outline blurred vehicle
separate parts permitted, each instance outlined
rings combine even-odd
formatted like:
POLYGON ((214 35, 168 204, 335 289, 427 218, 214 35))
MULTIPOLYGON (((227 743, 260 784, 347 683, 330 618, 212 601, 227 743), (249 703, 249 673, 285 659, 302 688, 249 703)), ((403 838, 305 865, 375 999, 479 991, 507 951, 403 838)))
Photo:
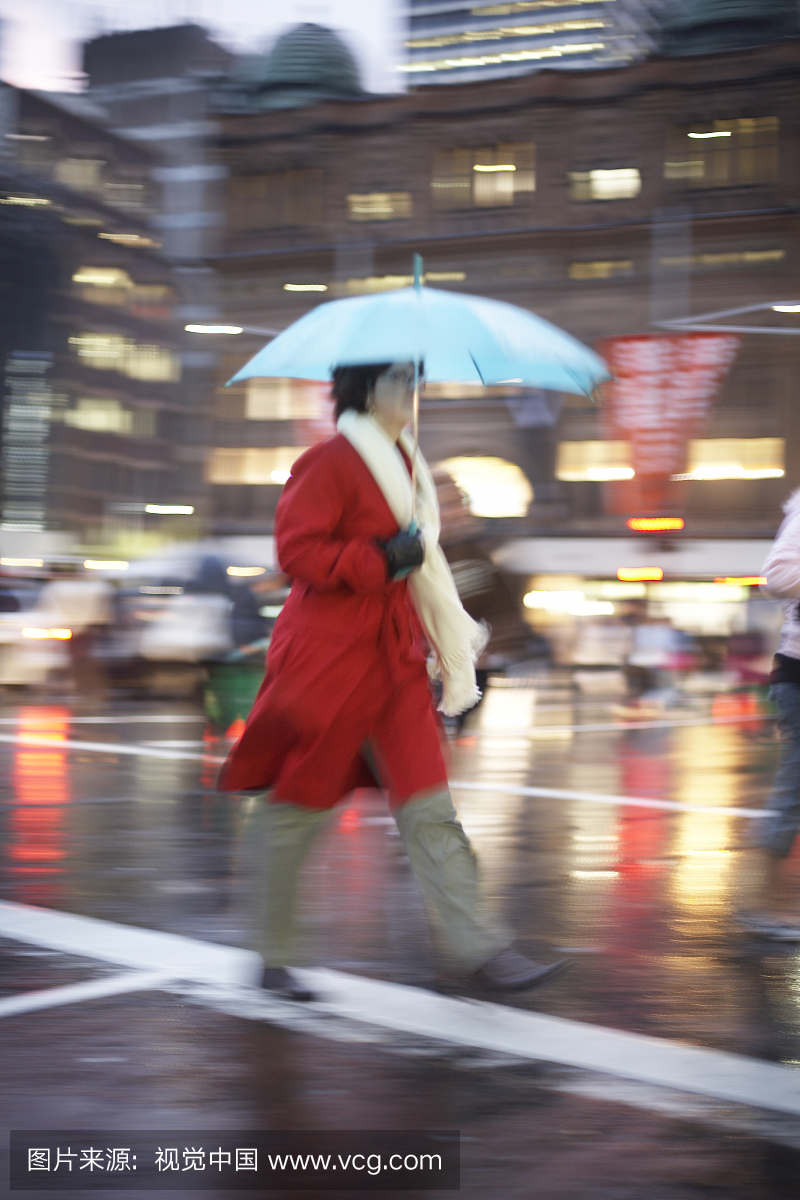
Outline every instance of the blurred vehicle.
POLYGON ((269 630, 267 620, 259 613, 260 602, 251 588, 251 577, 231 575, 222 558, 189 546, 181 552, 132 564, 124 585, 115 595, 113 627, 100 652, 115 682, 140 687, 163 694, 188 694, 199 688, 205 679, 205 664, 224 660, 231 651, 264 638, 269 630))
POLYGON ((9 687, 42 686, 53 671, 67 666, 69 660, 65 645, 70 640, 71 630, 50 621, 37 607, 42 588, 39 580, 9 580, 0 589, 0 686, 9 687))

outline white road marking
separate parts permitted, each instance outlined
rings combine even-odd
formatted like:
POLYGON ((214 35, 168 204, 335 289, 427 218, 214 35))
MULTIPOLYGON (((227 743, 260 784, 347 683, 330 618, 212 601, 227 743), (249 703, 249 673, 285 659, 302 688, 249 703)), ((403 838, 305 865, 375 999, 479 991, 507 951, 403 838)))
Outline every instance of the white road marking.
POLYGON ((197 761, 204 759, 213 762, 223 763, 225 758, 208 756, 197 752, 169 749, 143 744, 83 741, 57 737, 45 734, 39 735, 26 732, 21 735, 0 734, 0 743, 16 744, 25 747, 41 747, 53 750, 71 750, 136 757, 145 757, 172 760, 179 759, 197 761))
POLYGON ((159 972, 173 979, 187 979, 220 983, 250 983, 256 979, 260 960, 253 952, 229 946, 209 943, 155 930, 129 926, 54 910, 0 901, 0 935, 29 944, 43 946, 70 954, 81 955, 135 969, 159 972))
POLYGON ((202 739, 185 740, 165 739, 149 739, 139 744, 148 747, 156 747, 172 749, 184 749, 192 747, 203 747, 205 744, 202 739))
MULTIPOLYGON (((261 960, 254 953, 183 937, 3 901, 0 905, 0 934, 9 938, 139 968, 135 974, 144 988, 158 986, 152 981, 159 978, 170 991, 180 990, 224 1011, 239 1002, 243 1016, 266 1020, 284 1010, 295 1010, 302 1026, 302 1011, 364 1025, 364 1041, 375 1026, 442 1042, 530 1060, 559 1064, 777 1112, 800 1115, 800 1070, 733 1054, 478 1001, 456 999, 415 988, 323 969, 298 972, 304 981, 324 998, 313 1005, 289 1006, 241 985, 253 981, 261 960), (176 977, 211 986, 182 989, 174 983, 176 977)), ((111 980, 53 990, 64 993, 83 988, 83 998, 89 998, 89 987, 113 986, 111 980)), ((324 1033, 325 1026, 308 1020, 309 1032, 324 1033)))
POLYGON ((772 714, 757 714, 713 717, 706 719, 658 719, 638 721, 619 721, 600 723, 586 723, 566 725, 550 725, 544 724, 516 729, 494 730, 477 727, 465 730, 462 736, 493 737, 533 737, 546 732, 563 734, 573 732, 584 733, 606 731, 626 732, 630 730, 690 727, 741 724, 770 721, 775 719, 772 714))
POLYGON ((767 810, 718 805, 712 806, 695 805, 665 800, 548 788, 508 784, 497 781, 466 781, 450 780, 450 788, 454 791, 494 792, 499 794, 576 801, 601 804, 614 804, 635 807, 685 812, 712 813, 728 817, 764 818, 770 815, 767 810))
POLYGON ((136 970, 74 984, 26 993, 16 996, 0 998, 0 1018, 12 1016, 90 1000, 144 990, 160 990, 173 981, 163 973, 147 972, 136 970))
MULTIPOLYGON (((623 796, 506 784, 499 781, 453 781, 449 784, 453 790, 466 790, 543 798, 561 799, 593 803, 623 804, 627 806, 678 811, 716 813, 731 817, 763 818, 769 815, 765 810, 726 806, 711 806, 691 805, 665 800, 623 796)), ((39 737, 27 734, 20 737, 0 733, 0 743, 19 744, 28 747, 38 747, 170 760, 203 761, 207 763, 221 765, 226 759, 220 756, 137 743, 132 745, 125 743, 77 741, 72 739, 57 740, 46 736, 39 737)))

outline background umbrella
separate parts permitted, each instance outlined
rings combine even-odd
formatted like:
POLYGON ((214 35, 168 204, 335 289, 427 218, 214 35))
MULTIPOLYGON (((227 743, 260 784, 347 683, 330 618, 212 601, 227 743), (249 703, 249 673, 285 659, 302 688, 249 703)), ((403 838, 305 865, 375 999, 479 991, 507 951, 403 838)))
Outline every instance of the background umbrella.
POLYGON ((330 381, 335 367, 402 361, 416 364, 413 414, 415 452, 418 444, 419 364, 424 361, 425 378, 433 382, 477 383, 485 386, 508 384, 590 395, 610 375, 602 359, 570 335, 524 309, 499 301, 422 287, 422 257, 414 255, 414 286, 373 296, 357 297, 322 304, 305 315, 254 356, 229 382, 233 383, 253 377, 280 377, 330 381))

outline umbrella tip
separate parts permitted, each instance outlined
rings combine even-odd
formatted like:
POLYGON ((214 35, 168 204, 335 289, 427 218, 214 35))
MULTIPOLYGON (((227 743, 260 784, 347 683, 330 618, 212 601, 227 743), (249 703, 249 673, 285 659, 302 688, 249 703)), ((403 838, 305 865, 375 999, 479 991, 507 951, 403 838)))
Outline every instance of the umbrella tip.
POLYGON ((415 253, 413 257, 414 287, 418 290, 421 289, 423 280, 423 273, 424 267, 422 255, 415 253))

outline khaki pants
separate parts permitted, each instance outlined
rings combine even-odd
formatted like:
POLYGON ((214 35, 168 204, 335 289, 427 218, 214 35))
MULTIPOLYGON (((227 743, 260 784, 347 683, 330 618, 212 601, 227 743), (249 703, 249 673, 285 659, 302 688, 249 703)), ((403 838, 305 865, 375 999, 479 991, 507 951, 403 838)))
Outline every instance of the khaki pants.
MULTIPOLYGON (((432 924, 447 954, 460 969, 472 971, 509 945, 512 937, 485 914, 475 855, 455 812, 449 792, 426 793, 392 811, 398 830, 432 924)), ((317 835, 331 819, 331 810, 318 811, 286 803, 263 804, 263 880, 261 896, 261 952, 267 966, 286 966, 294 962, 295 948, 294 928, 298 877, 303 862, 317 835)))

